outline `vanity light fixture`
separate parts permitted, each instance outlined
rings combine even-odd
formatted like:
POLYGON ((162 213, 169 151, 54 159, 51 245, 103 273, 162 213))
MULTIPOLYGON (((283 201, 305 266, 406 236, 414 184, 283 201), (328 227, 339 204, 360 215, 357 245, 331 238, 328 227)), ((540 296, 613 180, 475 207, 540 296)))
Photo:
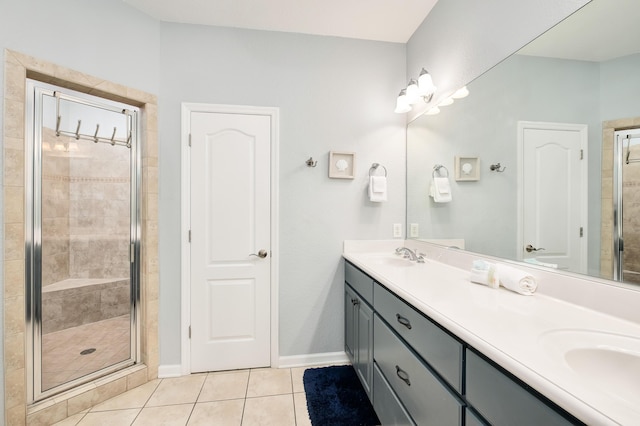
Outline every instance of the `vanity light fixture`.
POLYGON ((454 98, 452 97, 448 97, 441 101, 438 105, 439 107, 452 105, 454 102, 454 98))
POLYGON ((463 86, 463 87, 457 90, 451 97, 451 98, 456 99, 460 99, 468 96, 469 94, 469 90, 468 92, 467 86, 463 86))
POLYGON ((465 97, 469 95, 469 90, 465 86, 455 92, 450 96, 444 99, 435 105, 426 112, 425 111, 424 115, 434 115, 439 113, 440 111, 439 107, 446 106, 450 105, 454 103, 454 99, 460 99, 465 97))
POLYGON ((420 73, 418 79, 411 78, 406 88, 401 90, 397 99, 396 108, 393 112, 400 113, 405 113, 411 111, 413 105, 418 103, 422 100, 426 103, 430 102, 436 90, 431 75, 423 67, 420 73))

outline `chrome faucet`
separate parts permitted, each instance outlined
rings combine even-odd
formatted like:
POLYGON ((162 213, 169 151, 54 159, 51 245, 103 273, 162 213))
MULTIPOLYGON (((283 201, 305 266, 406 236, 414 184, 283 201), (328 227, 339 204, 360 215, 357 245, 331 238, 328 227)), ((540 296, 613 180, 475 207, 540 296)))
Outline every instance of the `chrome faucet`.
POLYGON ((418 263, 424 263, 424 255, 422 254, 405 247, 400 247, 395 250, 396 255, 400 255, 404 253, 403 257, 410 260, 411 261, 415 261, 418 263))

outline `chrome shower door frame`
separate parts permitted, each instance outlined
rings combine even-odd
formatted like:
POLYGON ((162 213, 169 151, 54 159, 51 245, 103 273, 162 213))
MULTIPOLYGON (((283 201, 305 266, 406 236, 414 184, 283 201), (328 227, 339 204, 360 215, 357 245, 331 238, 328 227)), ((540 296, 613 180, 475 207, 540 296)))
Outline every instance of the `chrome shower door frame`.
MULTIPOLYGON (((615 281, 624 281, 624 257, 623 253, 624 249, 623 225, 623 165, 626 160, 624 145, 626 140, 640 138, 640 128, 635 128, 626 130, 617 130, 614 134, 614 149, 613 156, 614 160, 613 175, 613 279, 615 281)), ((634 162, 638 162, 637 158, 634 162)))
POLYGON ((140 315, 141 237, 141 190, 142 168, 140 144, 140 111, 137 107, 33 80, 28 79, 26 95, 25 139, 25 165, 26 169, 25 196, 25 293, 27 404, 33 403, 140 362, 140 315), (92 107, 114 112, 126 113, 131 121, 130 186, 130 358, 92 373, 43 391, 42 386, 42 281, 42 218, 41 214, 42 186, 42 152, 43 96, 54 97, 56 92, 61 93, 64 99, 92 107))

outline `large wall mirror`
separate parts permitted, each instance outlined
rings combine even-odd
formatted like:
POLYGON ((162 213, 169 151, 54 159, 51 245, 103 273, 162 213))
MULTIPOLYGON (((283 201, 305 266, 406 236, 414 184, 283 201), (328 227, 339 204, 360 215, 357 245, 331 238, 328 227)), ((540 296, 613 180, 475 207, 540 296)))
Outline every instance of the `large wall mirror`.
POLYGON ((422 115, 407 126, 407 237, 459 246, 473 252, 619 281, 640 283, 640 129, 640 91, 640 26, 636 22, 640 14, 640 3, 636 0, 594 0, 468 85, 469 96, 441 108, 438 115, 422 115), (429 193, 434 176, 446 176, 448 172, 452 201, 436 203, 429 193), (460 180, 456 180, 456 157, 460 158, 458 168, 460 180), (491 170, 498 162, 501 168, 491 170))

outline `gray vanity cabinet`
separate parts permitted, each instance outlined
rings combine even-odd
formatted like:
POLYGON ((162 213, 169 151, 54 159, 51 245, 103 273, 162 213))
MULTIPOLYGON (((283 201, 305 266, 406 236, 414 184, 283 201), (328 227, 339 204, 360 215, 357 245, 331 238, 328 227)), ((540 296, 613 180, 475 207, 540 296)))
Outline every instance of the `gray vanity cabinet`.
POLYGON ((529 391, 493 366, 474 351, 466 348, 466 400, 492 424, 497 425, 544 426, 583 424, 577 421, 573 422, 566 419, 556 411, 529 391))
POLYGON ((566 425, 582 423, 493 364, 461 340, 351 264, 345 262, 345 349, 355 368, 383 425, 457 426, 566 425))
POLYGON ((402 403, 417 425, 462 425, 462 404, 440 381, 424 364, 422 360, 404 343, 396 335, 376 314, 374 322, 374 357, 375 363, 386 378, 402 403))
POLYGON ((373 280, 360 271, 351 264, 347 263, 345 269, 345 350, 369 397, 372 401, 373 365, 373 310, 371 306, 373 291, 373 280))

